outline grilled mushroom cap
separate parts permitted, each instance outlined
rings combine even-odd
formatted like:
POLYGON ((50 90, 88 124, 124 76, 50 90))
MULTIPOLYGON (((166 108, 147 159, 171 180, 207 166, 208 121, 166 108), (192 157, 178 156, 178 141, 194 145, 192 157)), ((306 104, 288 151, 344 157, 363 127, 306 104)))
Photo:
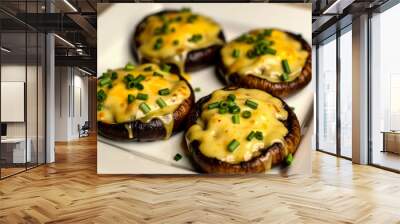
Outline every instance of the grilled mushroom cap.
MULTIPOLYGON (((260 154, 258 156, 254 157, 247 161, 243 161, 239 163, 230 163, 214 158, 208 157, 201 152, 200 147, 200 142, 196 140, 190 142, 187 137, 186 139, 187 145, 194 162, 203 172, 221 174, 234 174, 257 173, 264 173, 269 170, 273 166, 282 163, 288 154, 294 154, 296 151, 301 139, 300 130, 300 126, 296 116, 290 107, 285 102, 281 100, 283 107, 288 113, 288 117, 283 123, 286 128, 287 128, 288 132, 284 137, 284 145, 280 143, 276 143, 266 148, 259 149, 260 154)), ((188 125, 186 132, 189 130, 192 125, 196 124, 197 119, 199 119, 202 113, 203 105, 211 99, 211 94, 202 98, 197 102, 195 107, 191 111, 188 120, 188 125)), ((226 90, 234 90, 238 87, 227 87, 226 90)))
MULTIPOLYGON (((310 82, 312 77, 311 68, 311 47, 301 36, 290 32, 277 29, 268 29, 270 30, 284 33, 293 40, 299 43, 303 52, 307 52, 307 57, 304 58, 304 64, 293 80, 287 80, 289 81, 282 80, 277 82, 269 80, 261 75, 254 74, 262 70, 267 73, 271 72, 268 67, 254 69, 246 71, 246 74, 240 74, 238 71, 230 72, 230 68, 227 66, 221 52, 218 58, 217 67, 216 72, 227 84, 247 88, 254 88, 266 91, 276 96, 285 97, 290 95, 306 86, 310 82)), ((280 49, 274 49, 273 41, 269 48, 277 51, 276 54, 279 55, 280 49)), ((242 57, 247 57, 247 52, 240 52, 242 57)), ((238 40, 237 39, 225 45, 224 49, 231 43, 238 40)), ((277 62, 281 67, 281 61, 277 62)), ((252 32, 256 32, 260 30, 250 31, 252 32)), ((254 45, 258 42, 254 41, 254 45)), ((244 69, 243 67, 238 70, 244 69)), ((284 77, 282 72, 281 76, 284 77)))
POLYGON ((181 72, 192 72, 214 64, 217 60, 218 53, 220 49, 225 42, 225 37, 223 32, 219 25, 207 17, 189 12, 176 10, 164 10, 145 17, 137 26, 134 32, 132 44, 132 53, 137 62, 144 63, 151 62, 168 64, 174 67, 181 72), (162 41, 162 47, 157 50, 155 48, 152 56, 143 54, 141 47, 144 43, 140 39, 141 35, 149 35, 148 32, 154 32, 148 39, 146 37, 146 43, 155 43, 159 37, 162 41), (181 27, 192 23, 195 27, 198 18, 209 20, 210 29, 204 29, 204 31, 200 31, 196 29, 191 29, 186 33, 183 31, 178 31, 178 29, 186 29, 181 27), (150 21, 154 21, 154 17, 166 21, 159 27, 153 27, 149 25, 150 21), (174 54, 166 57, 155 52, 159 52, 165 47, 169 48, 174 54), (212 30, 216 31, 215 36, 209 35, 212 30), (181 39, 188 35, 193 35, 189 38, 181 39), (178 17, 182 18, 178 21, 176 21, 178 17), (195 18, 192 22, 189 18, 195 18), (159 31, 159 29, 167 31, 159 31), (203 34, 203 32, 208 32, 203 34))
MULTIPOLYGON (((140 102, 147 103, 149 107, 155 110, 153 115, 143 117, 120 122, 115 121, 109 122, 116 117, 111 107, 115 106, 115 102, 107 102, 109 101, 100 102, 98 97, 98 132, 101 136, 111 139, 121 141, 151 141, 169 138, 172 135, 184 129, 190 109, 195 103, 194 93, 189 83, 180 76, 159 70, 159 66, 154 64, 144 64, 135 69, 143 70, 151 66, 153 70, 147 72, 154 72, 161 76, 172 75, 177 77, 180 82, 180 87, 188 91, 189 95, 180 102, 179 105, 175 105, 176 109, 170 110, 167 108, 172 105, 171 102, 178 98, 175 94, 180 95, 179 90, 171 89, 171 93, 167 96, 157 94, 157 90, 146 90, 147 86, 144 83, 144 90, 137 91, 134 95, 135 107, 139 104, 139 108, 129 108, 129 104, 125 111, 128 115, 130 109, 140 111, 140 102), (157 105, 158 103, 153 100, 162 98, 167 105, 164 111, 157 105), (144 93, 149 95, 149 100, 141 100, 137 97, 140 93, 144 93), (167 119, 172 119, 167 125, 163 118, 164 115, 167 119), (100 118, 99 116, 105 117, 110 116, 108 119, 100 118), (168 124, 172 124, 170 128, 168 124)), ((114 97, 124 97, 128 98, 128 94, 130 90, 114 93, 114 97)), ((125 75, 129 75, 130 71, 123 74, 119 74, 120 77, 113 82, 121 81, 125 75)), ((149 80, 148 83, 156 84, 158 80, 149 80)), ((145 72, 139 73, 149 78, 145 72)), ((105 86, 99 90, 109 88, 105 86)), ((118 88, 118 83, 113 83, 118 88)), ((121 71, 124 69, 114 70, 115 71, 121 71)), ((164 79, 162 76, 157 79, 164 79)), ((164 84, 167 80, 162 80, 164 84)), ((136 114, 141 113, 143 112, 137 112, 136 114)), ((111 74, 113 71, 109 71, 111 74)))

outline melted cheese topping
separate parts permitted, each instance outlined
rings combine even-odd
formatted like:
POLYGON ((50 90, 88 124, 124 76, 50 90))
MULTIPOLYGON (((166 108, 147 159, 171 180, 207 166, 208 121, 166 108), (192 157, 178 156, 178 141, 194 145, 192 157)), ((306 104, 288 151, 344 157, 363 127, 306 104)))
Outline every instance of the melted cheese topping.
POLYGON ((287 119, 288 113, 284 108, 283 103, 278 99, 262 91, 254 89, 241 89, 229 91, 225 90, 218 90, 212 93, 211 99, 203 105, 202 112, 195 125, 191 126, 186 135, 187 140, 191 142, 196 140, 200 142, 199 148, 202 154, 208 157, 234 164, 249 160, 261 154, 260 149, 266 148, 275 143, 280 143, 284 144, 284 138, 289 132, 282 122, 287 119), (222 114, 218 113, 218 109, 208 109, 209 104, 226 100, 229 94, 234 94, 236 97, 235 103, 241 108, 241 112, 247 110, 251 112, 252 116, 246 119, 240 116, 240 124, 232 123, 232 114, 228 113, 222 114), (259 140, 254 138, 250 141, 246 139, 251 131, 261 131, 263 134, 263 140, 259 140), (234 138, 241 144, 231 153, 227 147, 234 138), (257 109, 252 109, 244 104, 248 98, 259 104, 257 109))
MULTIPOLYGON (((250 58, 245 54, 254 47, 254 43, 247 43, 243 41, 234 40, 223 47, 222 52, 223 63, 228 70, 227 77, 231 74, 236 73, 243 76, 251 74, 267 80, 271 82, 282 82, 282 78, 281 76, 284 72, 282 64, 282 60, 287 59, 291 72, 285 81, 288 82, 295 80, 300 75, 309 53, 305 50, 303 50, 300 42, 281 30, 272 30, 271 35, 267 35, 262 39, 273 42, 269 47, 276 50, 276 54, 267 54, 251 58, 250 58), (233 52, 236 48, 240 52, 238 57, 233 57, 233 52)), ((249 32, 250 36, 256 37, 263 30, 254 30, 249 32)))
POLYGON ((144 30, 140 34, 138 38, 140 43, 139 52, 141 53, 141 57, 145 57, 155 63, 171 63, 176 64, 179 68, 181 73, 184 74, 184 65, 187 53, 192 50, 201 49, 217 44, 223 45, 223 41, 218 36, 221 30, 219 25, 208 17, 191 13, 186 11, 178 11, 176 12, 168 12, 161 15, 157 15, 149 16, 146 21, 144 30), (168 24, 166 31, 161 34, 157 34, 158 30, 165 24, 168 24), (160 37, 162 41, 159 49, 155 49, 155 44, 160 37), (202 35, 198 40, 192 38, 196 35, 202 35))
MULTIPOLYGON (((189 97, 191 93, 190 89, 186 82, 180 79, 178 75, 173 74, 160 70, 159 66, 154 64, 144 64, 131 70, 119 69, 108 72, 117 72, 117 78, 112 81, 112 87, 105 86, 101 87, 98 84, 98 91, 102 90, 106 93, 106 98, 102 104, 102 108, 97 113, 97 120, 106 123, 111 124, 128 122, 136 120, 140 120, 143 122, 148 122, 154 118, 158 118, 163 122, 166 133, 166 138, 171 137, 173 126, 173 113, 183 101, 189 97), (139 77, 137 76, 142 75, 146 78, 140 82, 143 86, 143 91, 136 88, 128 89, 124 81, 124 77, 130 74, 134 77, 139 77), (137 98, 138 93, 148 94, 148 100, 135 99, 132 103, 128 103, 128 94, 131 94, 137 98), (151 112, 145 113, 138 106, 144 102, 149 106, 151 112), (161 96, 158 91, 166 88, 170 89, 170 94, 161 96), (158 98, 162 98, 166 104, 162 109, 156 102, 158 98), (154 76, 154 71, 163 76, 154 76), (151 72, 145 70, 151 66, 151 72)), ((127 123, 126 127, 130 138, 134 138, 131 127, 127 123)))

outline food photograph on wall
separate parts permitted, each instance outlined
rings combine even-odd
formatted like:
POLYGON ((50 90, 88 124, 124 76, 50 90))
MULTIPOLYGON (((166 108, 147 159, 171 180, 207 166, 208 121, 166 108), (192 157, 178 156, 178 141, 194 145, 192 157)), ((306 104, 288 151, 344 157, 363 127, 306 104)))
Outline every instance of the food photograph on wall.
POLYGON ((285 176, 311 174, 311 148, 313 133, 313 103, 314 99, 311 44, 311 4, 305 3, 294 4, 250 3, 243 4, 227 3, 204 4, 198 3, 98 3, 97 60, 97 125, 98 129, 97 170, 98 174, 204 174, 224 175, 241 174, 267 174, 285 176))

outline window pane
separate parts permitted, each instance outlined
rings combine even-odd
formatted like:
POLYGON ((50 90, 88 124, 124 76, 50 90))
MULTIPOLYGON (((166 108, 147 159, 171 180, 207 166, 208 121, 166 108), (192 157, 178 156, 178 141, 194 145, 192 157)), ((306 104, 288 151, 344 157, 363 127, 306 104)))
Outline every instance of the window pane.
POLYGON ((372 163, 398 170, 400 170, 400 102, 398 98, 400 91, 400 72, 398 52, 400 52, 400 44, 399 46, 400 33, 398 29, 393 29, 398 26, 398 21, 400 21, 400 5, 397 5, 392 8, 380 14, 374 15, 371 21, 372 29, 372 75, 371 79, 372 97, 371 101, 372 141, 372 163), (385 134, 382 132, 388 132, 385 134))
POLYGON ((336 153, 336 41, 334 37, 333 40, 323 45, 320 45, 318 49, 318 114, 319 112, 318 121, 318 145, 319 149, 327 152, 336 153))
POLYGON ((340 40, 340 70, 341 68, 340 77, 340 110, 341 132, 341 155, 351 158, 352 156, 352 34, 351 30, 341 35, 340 40))

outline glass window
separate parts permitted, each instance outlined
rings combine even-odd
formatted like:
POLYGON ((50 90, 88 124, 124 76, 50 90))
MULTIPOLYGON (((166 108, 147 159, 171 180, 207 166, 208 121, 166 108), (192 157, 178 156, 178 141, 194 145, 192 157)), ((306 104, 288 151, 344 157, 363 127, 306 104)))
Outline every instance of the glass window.
POLYGON ((350 158, 352 157, 352 37, 351 26, 347 32, 343 33, 340 37, 340 142, 341 146, 340 149, 341 155, 350 158))
POLYGON ((336 153, 336 37, 332 37, 330 41, 319 46, 318 49, 318 110, 318 149, 324 151, 332 153, 336 153))
POLYGON ((400 49, 399 41, 400 37, 400 32, 393 27, 398 27, 398 21, 400 21, 400 5, 397 5, 382 13, 374 15, 371 19, 372 38, 371 57, 372 62, 371 85, 370 117, 372 122, 371 126, 372 154, 372 163, 378 165, 397 170, 400 170, 400 102, 398 98, 400 91, 400 70, 398 58, 398 53, 400 49))

